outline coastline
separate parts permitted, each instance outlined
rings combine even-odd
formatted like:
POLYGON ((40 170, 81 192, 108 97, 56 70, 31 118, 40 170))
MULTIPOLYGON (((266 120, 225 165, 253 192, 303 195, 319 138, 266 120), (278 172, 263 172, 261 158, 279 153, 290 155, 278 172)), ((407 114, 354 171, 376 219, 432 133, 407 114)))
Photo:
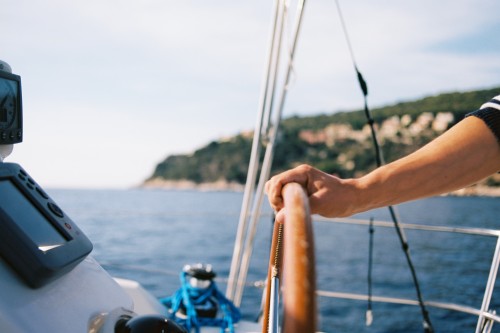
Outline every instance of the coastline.
MULTIPOLYGON (((240 192, 244 191, 244 185, 234 182, 228 182, 225 180, 219 180, 214 182, 198 183, 188 180, 168 180, 157 178, 149 179, 138 186, 139 188, 150 189, 175 190, 187 190, 210 191, 233 191, 240 192)), ((500 197, 500 187, 492 187, 481 184, 477 184, 459 190, 444 194, 442 196, 459 196, 461 197, 466 196, 489 197, 500 197)))
POLYGON ((239 192, 244 190, 244 185, 234 182, 229 182, 225 180, 220 180, 213 182, 197 183, 193 181, 187 180, 167 180, 158 178, 155 178, 144 181, 138 188, 151 189, 176 190, 187 190, 210 191, 235 191, 239 192))
POLYGON ((500 197, 500 187, 493 187, 482 185, 473 185, 444 195, 455 196, 463 196, 494 197, 500 197))

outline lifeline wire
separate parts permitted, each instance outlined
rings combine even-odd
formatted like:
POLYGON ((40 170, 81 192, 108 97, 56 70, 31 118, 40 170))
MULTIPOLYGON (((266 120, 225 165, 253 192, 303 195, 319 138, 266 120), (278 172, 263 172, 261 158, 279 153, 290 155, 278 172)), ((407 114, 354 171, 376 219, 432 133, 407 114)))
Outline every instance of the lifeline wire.
MULTIPOLYGON (((335 1, 342 26, 345 38, 347 42, 351 57, 364 98, 364 109, 367 120, 371 130, 376 156, 377 167, 379 167, 384 163, 381 149, 379 145, 374 127, 374 121, 369 111, 367 100, 368 91, 366 81, 365 81, 356 64, 352 48, 338 0, 335 1)), ((419 304, 422 312, 424 332, 429 333, 433 333, 434 331, 427 311, 424 303, 415 269, 409 251, 409 245, 406 240, 393 206, 389 206, 389 211, 406 257, 407 262, 411 272, 415 287, 419 304)))

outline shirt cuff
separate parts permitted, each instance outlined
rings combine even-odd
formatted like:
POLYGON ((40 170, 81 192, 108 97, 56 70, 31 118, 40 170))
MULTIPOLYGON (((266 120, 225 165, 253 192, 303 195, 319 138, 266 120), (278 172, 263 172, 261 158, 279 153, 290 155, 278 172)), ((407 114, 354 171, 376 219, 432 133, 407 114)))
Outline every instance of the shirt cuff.
POLYGON ((483 104, 480 109, 467 114, 466 117, 470 116, 474 116, 483 120, 486 124, 491 130, 496 137, 498 142, 500 142, 500 94, 486 103, 483 104))

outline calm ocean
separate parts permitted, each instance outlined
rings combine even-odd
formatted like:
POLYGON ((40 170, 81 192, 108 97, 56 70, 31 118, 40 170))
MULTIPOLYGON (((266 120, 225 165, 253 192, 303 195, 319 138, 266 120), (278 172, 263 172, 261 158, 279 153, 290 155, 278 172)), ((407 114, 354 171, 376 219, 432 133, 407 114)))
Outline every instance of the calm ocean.
MULTIPOLYGON (((49 190, 48 192, 92 240, 94 244, 93 256, 114 276, 137 280, 157 297, 171 295, 179 286, 178 275, 184 264, 200 262, 212 264, 219 277, 227 278, 243 193, 231 192, 135 190, 49 190)), ((411 230, 405 230, 425 300, 455 303, 480 308, 496 241, 494 237, 478 236, 411 230)), ((358 293, 367 293, 368 250, 369 235, 367 226, 331 224, 318 222, 314 224, 319 289, 358 293)), ((334 299, 318 297, 321 329, 326 332, 423 332, 419 307, 373 303, 374 322, 369 328, 365 326, 366 302, 334 299)), ((398 206, 402 222, 433 225, 487 228, 500 228, 500 198, 477 198, 437 197, 398 206)), ((409 271, 395 232, 392 228, 377 227, 374 234, 373 271, 373 295, 416 299, 409 271)), ((260 222, 248 280, 255 281, 264 279, 266 274, 271 228, 269 209, 266 204, 264 210, 267 214, 260 222)), ((436 332, 474 332, 477 317, 429 307, 430 316, 436 332)), ((242 308, 245 319, 255 319, 258 313, 261 290, 251 287, 245 292, 242 308)), ((387 209, 380 209, 357 216, 390 221, 387 209)), ((496 288, 492 303, 495 309, 500 309, 500 289, 496 288)), ((496 324, 492 332, 500 332, 500 324, 496 324)), ((219 281, 219 288, 225 292, 226 285, 219 281)))

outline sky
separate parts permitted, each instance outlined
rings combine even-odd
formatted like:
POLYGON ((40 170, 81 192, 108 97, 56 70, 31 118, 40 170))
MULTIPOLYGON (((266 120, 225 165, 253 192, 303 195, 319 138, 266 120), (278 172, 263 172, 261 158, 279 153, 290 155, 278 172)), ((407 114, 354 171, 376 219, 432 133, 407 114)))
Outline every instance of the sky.
MULTIPOLYGON (((198 0, 71 0, 7 0, 2 3, 0 26, 0 59, 9 63, 15 73, 22 77, 24 117, 24 140, 5 161, 21 164, 45 188, 128 188, 138 185, 151 175, 156 165, 171 154, 188 154, 212 141, 252 129, 256 122, 274 6, 272 1, 198 0)), ((428 0, 412 1, 390 0, 339 0, 357 63, 368 84, 370 106, 375 107, 446 92, 472 90, 500 86, 500 0, 428 0)), ((307 1, 297 49, 292 80, 283 116, 316 114, 361 109, 363 101, 355 76, 334 0, 307 1)), ((290 36, 295 16, 296 0, 290 0, 286 36, 290 36)))

